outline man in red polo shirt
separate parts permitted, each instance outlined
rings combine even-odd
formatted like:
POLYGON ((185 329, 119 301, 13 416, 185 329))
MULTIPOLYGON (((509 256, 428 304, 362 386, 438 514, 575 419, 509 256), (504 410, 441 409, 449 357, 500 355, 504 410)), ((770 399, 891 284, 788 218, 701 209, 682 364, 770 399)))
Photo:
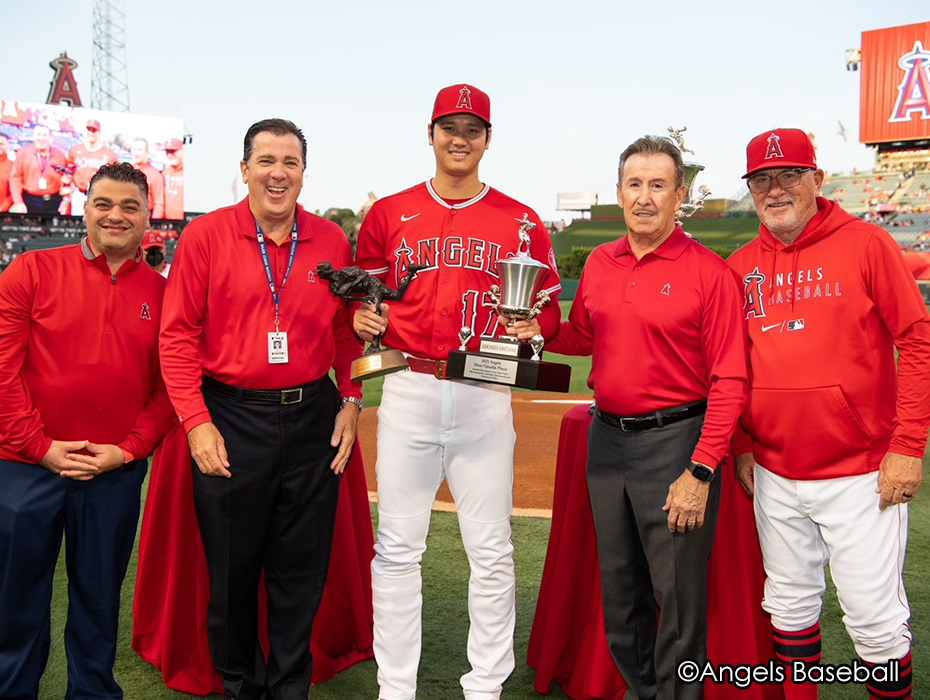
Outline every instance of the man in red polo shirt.
POLYGON ((361 404, 361 383, 349 382, 350 364, 363 350, 349 325, 345 305, 314 272, 324 260, 338 269, 352 264, 351 249, 342 228, 296 205, 304 179, 307 145, 301 129, 281 118, 254 123, 246 133, 241 171, 249 196, 238 204, 198 217, 186 228, 176 251, 166 294, 160 346, 164 379, 194 456, 194 500, 210 578, 207 630, 212 658, 228 699, 257 700, 267 692, 268 700, 306 700, 311 676, 310 637, 327 572, 339 490, 339 479, 352 451, 361 404), (268 636, 270 648, 266 663, 258 638, 258 583, 263 570, 268 594, 268 636), (334 368, 338 389, 328 376, 334 368))
POLYGON ((139 247, 148 217, 146 179, 126 163, 103 167, 92 180, 84 212, 88 232, 80 244, 22 253, 0 277, 0 484, 0 698, 36 698, 48 655, 52 584, 64 532, 68 581, 68 620, 63 634, 68 661, 68 698, 123 698, 114 675, 121 587, 132 552, 140 509, 140 492, 148 466, 147 458, 175 422, 159 367, 158 336, 165 282, 142 262, 139 247))
MULTIPOLYGON (((588 384, 594 390, 597 410, 590 427, 587 478, 598 543, 606 631, 610 652, 634 697, 694 700, 703 696, 703 683, 684 683, 676 674, 679 663, 687 659, 702 664, 706 658, 706 576, 720 494, 715 471, 728 452, 729 442, 746 399, 747 377, 740 293, 735 277, 722 259, 687 236, 675 219, 686 193, 681 152, 668 138, 642 137, 629 146, 620 157, 618 193, 629 235, 594 249, 586 263, 569 317, 547 349, 557 353, 594 356, 588 384)), ((523 336, 535 333, 532 322, 518 322, 511 332, 523 336)))
POLYGON ((33 135, 34 143, 20 148, 13 168, 10 183, 11 193, 14 203, 9 211, 17 213, 33 213, 51 215, 68 213, 70 209, 68 202, 62 201, 62 174, 66 171, 67 157, 64 152, 52 146, 52 138, 50 128, 44 125, 38 124, 34 128, 33 135))

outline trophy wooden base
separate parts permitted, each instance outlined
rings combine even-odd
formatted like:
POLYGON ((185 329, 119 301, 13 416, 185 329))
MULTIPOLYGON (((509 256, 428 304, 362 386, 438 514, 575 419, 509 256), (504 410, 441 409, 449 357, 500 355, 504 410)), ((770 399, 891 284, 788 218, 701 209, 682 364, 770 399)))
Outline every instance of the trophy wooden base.
POLYGON ((350 377, 352 381, 371 379, 409 368, 409 364, 401 351, 394 349, 387 349, 379 352, 363 355, 352 362, 350 377))
POLYGON ((449 354, 446 377, 452 379, 465 379, 541 391, 568 392, 571 378, 571 366, 538 360, 453 350, 449 354))

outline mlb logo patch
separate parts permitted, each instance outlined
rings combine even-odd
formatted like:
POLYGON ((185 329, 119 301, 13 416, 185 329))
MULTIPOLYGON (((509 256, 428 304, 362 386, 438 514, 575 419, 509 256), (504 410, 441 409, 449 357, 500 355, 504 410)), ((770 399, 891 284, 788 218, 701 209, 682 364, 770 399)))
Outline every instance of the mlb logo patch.
POLYGON ((804 319, 797 319, 788 321, 787 326, 787 331, 794 331, 803 330, 805 327, 805 323, 804 319))

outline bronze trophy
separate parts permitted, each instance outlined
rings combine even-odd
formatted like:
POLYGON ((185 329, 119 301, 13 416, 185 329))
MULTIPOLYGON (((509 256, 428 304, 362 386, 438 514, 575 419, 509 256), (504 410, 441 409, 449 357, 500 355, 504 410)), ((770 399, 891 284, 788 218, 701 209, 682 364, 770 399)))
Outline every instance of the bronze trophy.
MULTIPOLYGON (((460 378, 537 390, 567 392, 570 382, 571 366, 542 361, 540 357, 544 342, 542 336, 536 335, 529 344, 510 337, 480 339, 478 352, 467 352, 467 344, 472 335, 471 328, 464 328, 459 332, 460 348, 450 352, 446 376, 452 378, 460 378)), ((533 319, 550 299, 548 291, 540 289, 544 273, 549 267, 529 256, 530 242, 529 232, 536 226, 525 213, 522 219, 518 219, 520 243, 515 257, 497 260, 501 285, 492 285, 490 293, 498 313, 511 319, 511 323, 523 319, 533 319)))
MULTIPOLYGON (((418 272, 428 266, 411 264, 408 268, 407 273, 401 280, 397 290, 392 289, 359 267, 351 266, 336 271, 329 262, 324 261, 319 263, 316 273, 320 278, 328 281, 330 291, 333 295, 348 301, 364 301, 374 305, 375 310, 380 316, 380 305, 383 300, 396 301, 402 298, 407 288, 418 272)), ((355 381, 374 378, 410 368, 402 351, 382 347, 380 335, 374 337, 364 354, 351 363, 351 380, 355 381)))

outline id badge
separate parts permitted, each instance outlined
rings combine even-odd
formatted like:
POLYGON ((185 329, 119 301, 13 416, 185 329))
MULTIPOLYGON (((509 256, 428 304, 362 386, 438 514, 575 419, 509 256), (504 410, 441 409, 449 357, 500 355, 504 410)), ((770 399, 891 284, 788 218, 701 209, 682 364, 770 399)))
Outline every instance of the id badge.
POLYGON ((39 189, 46 189, 48 184, 46 178, 44 177, 40 177, 37 184, 39 189))
POLYGON ((288 357, 287 332, 268 332, 268 355, 270 364, 282 364, 288 362, 288 357))

